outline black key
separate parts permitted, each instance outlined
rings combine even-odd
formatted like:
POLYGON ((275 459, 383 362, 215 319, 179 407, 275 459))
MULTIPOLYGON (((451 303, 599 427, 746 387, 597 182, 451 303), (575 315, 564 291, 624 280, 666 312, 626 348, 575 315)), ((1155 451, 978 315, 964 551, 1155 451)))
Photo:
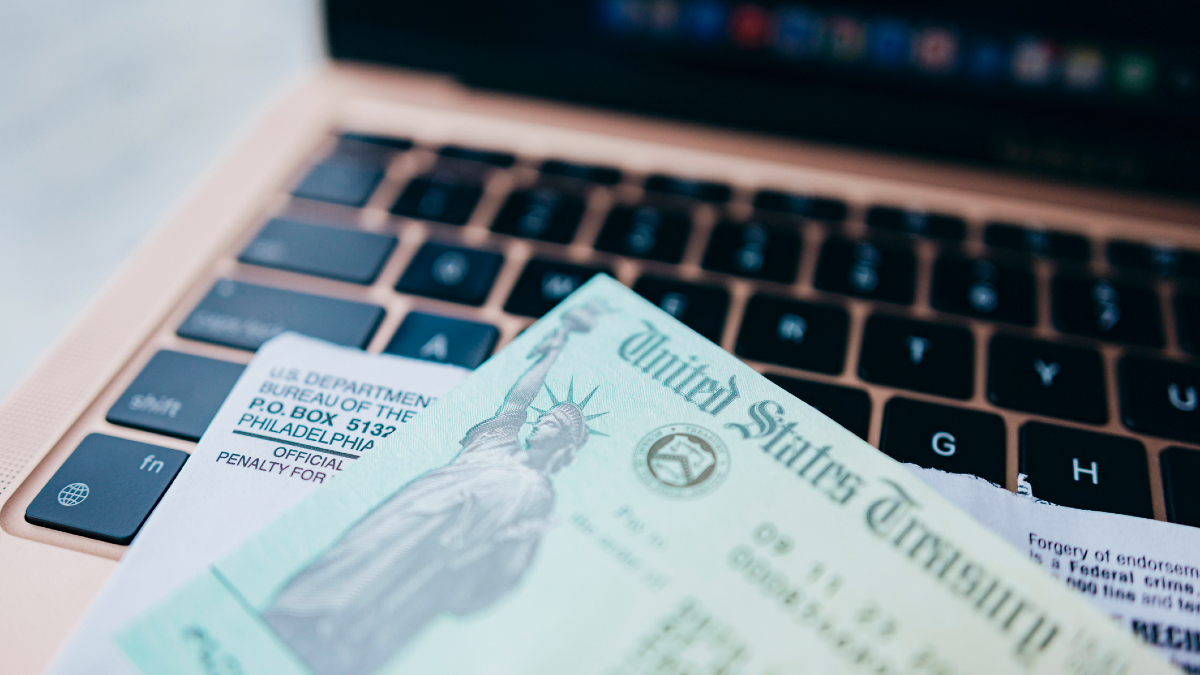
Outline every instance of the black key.
POLYGON ((814 382, 769 373, 765 376, 771 381, 811 406, 837 423, 866 441, 869 430, 871 404, 869 395, 862 390, 814 382))
POLYGON ((831 238, 824 244, 815 279, 815 287, 827 291, 909 305, 914 297, 916 260, 911 250, 896 247, 877 245, 866 242, 855 242, 838 238, 831 238))
POLYGON ((94 433, 84 439, 32 501, 26 511, 25 519, 33 524, 118 544, 129 544, 189 456, 181 451, 94 433))
POLYGON ((1002 407, 1095 424, 1102 424, 1108 421, 1106 390, 1102 359, 1098 351, 997 334, 993 337, 989 346, 987 394, 991 402, 1002 407))
POLYGON ((737 223, 722 220, 715 228, 703 260, 703 267, 710 270, 788 284, 795 280, 799 259, 801 240, 799 231, 789 228, 765 225, 759 222, 737 223))
POLYGON ((992 223, 987 226, 984 235, 985 243, 995 247, 1018 251, 1035 255, 1066 260, 1087 261, 1091 256, 1091 249, 1088 240, 1080 235, 1030 228, 1004 223, 992 223))
POLYGON ((474 369, 489 357, 497 341, 499 333, 497 328, 491 325, 421 313, 411 312, 405 318, 397 332, 384 350, 386 353, 456 365, 474 369))
POLYGON ((1065 332, 1124 343, 1152 347, 1163 347, 1164 339, 1157 294, 1153 290, 1119 284, 1104 280, 1066 276, 1057 276, 1052 285, 1052 295, 1054 322, 1059 329, 1065 332))
POLYGON ((612 274, 608 268, 583 266, 534 258, 528 262, 504 307, 507 312, 526 316, 539 317, 551 310, 565 297, 581 286, 593 276, 599 273, 612 274))
POLYGON ((896 460, 954 473, 972 474, 1001 486, 1005 484, 1006 444, 1006 430, 1003 420, 998 415, 899 398, 894 398, 886 404, 879 449, 896 460))
POLYGON ((1170 248, 1162 247, 1152 247, 1138 242, 1122 241, 1110 241, 1107 246, 1107 256, 1109 263, 1116 267, 1157 273, 1163 276, 1172 276, 1177 262, 1176 251, 1170 248))
POLYGON ((691 225, 689 216, 685 213, 650 206, 628 207, 617 206, 611 211, 595 245, 597 250, 677 264, 683 255, 691 225))
POLYGON ((405 189, 391 209, 392 214, 413 218, 442 222, 455 225, 464 225, 469 218, 482 194, 482 185, 473 179, 464 178, 452 172, 439 172, 413 179, 405 189))
POLYGON ((459 160, 476 162, 502 168, 511 167, 515 162, 515 156, 509 153, 487 150, 468 148, 457 146, 446 146, 439 150, 438 154, 442 157, 459 160))
POLYGON ((658 174, 647 177, 644 187, 647 191, 691 198, 712 203, 723 203, 729 201, 733 192, 727 184, 689 179, 658 174))
POLYGON ((955 241, 961 241, 965 238, 966 224, 961 218, 949 215, 912 210, 907 210, 891 207, 875 206, 868 210, 866 221, 869 226, 877 228, 903 232, 915 235, 955 241))
POLYGON ((1194 280, 1200 280, 1200 251, 1178 251, 1177 256, 1176 275, 1182 278, 1194 280))
POLYGON ((427 241, 419 250, 396 285, 397 291, 472 305, 481 305, 485 300, 503 260, 501 254, 446 245, 427 241))
POLYGON ((336 227, 317 225, 281 219, 274 219, 268 222, 237 259, 241 262, 330 278, 366 285, 373 282, 397 243, 397 237, 336 227))
POLYGON ((1181 447, 1168 447, 1160 453, 1159 460, 1163 482, 1167 521, 1200 528, 1200 490, 1195 489, 1200 483, 1200 451, 1181 447))
POLYGON ((365 204, 385 173, 378 165, 346 159, 331 158, 314 166, 294 190, 292 194, 296 197, 340 204, 353 207, 360 207, 365 204))
POLYGON ((360 143, 383 147, 395 151, 405 151, 411 149, 413 145, 413 141, 409 139, 359 133, 348 132, 340 134, 340 141, 360 143))
POLYGON ((198 441, 245 368, 243 365, 174 351, 163 350, 156 353, 107 413, 106 420, 111 423, 169 435, 193 441, 198 441))
POLYGON ((1032 272, 1024 268, 998 265, 988 260, 972 260, 956 256, 944 256, 935 263, 931 298, 933 307, 941 311, 1029 326, 1036 322, 1035 282, 1032 272))
POLYGON ((859 376, 868 381, 960 399, 970 398, 973 387, 973 371, 974 341, 971 332, 967 329, 878 315, 869 317, 865 327, 859 365, 859 376))
POLYGON ((1193 354, 1200 354, 1200 297, 1180 295, 1175 298, 1176 325, 1178 337, 1181 348, 1193 354))
POLYGON ((518 191, 510 195, 492 225, 493 231, 512 235, 564 244, 569 243, 573 238, 585 208, 584 200, 576 195, 564 193, 547 187, 539 187, 526 191, 518 191))
POLYGON ((1177 363, 1126 355, 1119 364, 1119 379, 1122 421, 1127 428, 1143 433, 1200 444, 1200 369, 1177 363))
POLYGON ((761 190, 755 195, 754 204, 755 208, 770 211, 781 212, 818 220, 833 222, 840 222, 845 219, 847 212, 847 207, 844 201, 830 198, 803 195, 771 190, 761 190))
POLYGON ((1149 245, 1137 242, 1125 241, 1113 241, 1108 244, 1107 253, 1109 262, 1116 267, 1150 272, 1163 277, 1172 277, 1177 276, 1195 278, 1200 277, 1200 252, 1180 250, 1168 245, 1149 245))
POLYGON ((334 160, 353 161, 376 166, 383 170, 396 153, 406 151, 413 146, 412 140, 354 133, 343 133, 340 137, 334 150, 326 161, 334 160))
POLYGON ((643 276, 634 285, 633 290, 709 340, 716 342, 720 340, 730 299, 725 287, 693 284, 659 277, 643 276))
POLYGON ((218 281, 178 329, 177 333, 182 337, 254 351, 265 341, 285 331, 294 331, 341 345, 364 349, 385 314, 383 308, 373 305, 223 279, 218 281))
POLYGON ((615 185, 619 183, 622 175, 619 169, 609 167, 581 164, 559 160, 546 160, 541 166, 541 171, 543 175, 578 179, 603 185, 615 185))
POLYGON ((843 371, 849 320, 847 312, 841 307, 814 304, 757 294, 749 300, 735 348, 737 354, 751 359, 818 372, 837 374, 843 371))
POLYGON ((1062 506, 1148 518, 1153 518, 1147 460, 1144 446, 1134 439, 1095 433, 1029 421, 1020 429, 1020 470, 1031 487, 1033 496, 1062 506))

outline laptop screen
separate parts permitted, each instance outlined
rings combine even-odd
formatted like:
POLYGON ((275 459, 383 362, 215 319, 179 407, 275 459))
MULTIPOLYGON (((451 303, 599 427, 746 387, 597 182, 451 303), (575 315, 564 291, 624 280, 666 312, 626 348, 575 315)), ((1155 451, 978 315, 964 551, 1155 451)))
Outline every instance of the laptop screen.
POLYGON ((450 72, 469 84, 743 128, 1007 168, 1069 179, 1145 190, 1200 194, 1200 19, 1190 3, 1035 0, 977 3, 918 0, 903 3, 850 0, 818 5, 720 0, 445 0, 327 0, 328 26, 332 56, 450 72))

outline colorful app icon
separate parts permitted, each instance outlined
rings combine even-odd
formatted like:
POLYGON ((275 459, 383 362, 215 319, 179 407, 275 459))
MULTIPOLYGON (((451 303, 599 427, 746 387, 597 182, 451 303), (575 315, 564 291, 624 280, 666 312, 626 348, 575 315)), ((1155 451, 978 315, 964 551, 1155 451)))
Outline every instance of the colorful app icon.
POLYGON ((820 16, 806 9, 792 7, 783 9, 778 13, 775 47, 781 53, 795 57, 812 57, 818 55, 824 46, 825 34, 825 22, 820 16))
POLYGON ((760 48, 766 44, 770 29, 770 17, 765 9, 758 5, 747 4, 735 7, 729 16, 729 28, 731 40, 738 46, 749 49, 760 48))
POLYGON ((1143 54, 1135 53, 1126 53, 1118 60, 1115 70, 1115 80, 1118 91, 1132 95, 1140 95, 1148 93, 1154 88, 1156 76, 1156 69, 1155 62, 1149 57, 1143 54))
POLYGON ((868 42, 868 49, 871 60, 877 65, 884 67, 897 67, 906 63, 910 47, 910 28, 904 23, 896 20, 882 19, 870 23, 867 30, 868 42))
POLYGON ((726 9, 724 4, 715 0, 698 0, 685 4, 683 11, 683 22, 686 33, 691 39, 700 42, 718 42, 724 35, 726 16, 726 9))
POLYGON ((676 0, 653 0, 649 6, 649 27, 652 33, 665 37, 673 35, 680 28, 680 6, 676 0))
POLYGON ((966 70, 970 77, 979 81, 991 81, 999 78, 1006 72, 1008 65, 1006 52, 999 42, 986 38, 981 38, 974 42, 966 59, 966 70))
POLYGON ((1103 86, 1105 77, 1105 60, 1103 55, 1097 48, 1082 46, 1077 46, 1069 49, 1066 53, 1063 65, 1063 81, 1067 88, 1077 91, 1086 92, 1095 91, 1103 86))
POLYGON ((952 72, 958 65, 960 40, 957 33, 949 29, 937 27, 929 27, 921 30, 913 36, 912 56, 914 64, 920 69, 929 73, 939 74, 952 72))
POLYGON ((836 60, 848 62, 860 60, 864 56, 866 48, 866 32, 863 23, 857 19, 843 15, 830 16, 827 22, 829 55, 836 60))
POLYGON ((1013 78, 1019 83, 1030 86, 1042 86, 1048 84, 1054 76, 1057 65, 1057 55, 1055 46, 1048 41, 1036 38, 1027 38, 1018 41, 1014 47, 1012 59, 1012 70, 1013 78))

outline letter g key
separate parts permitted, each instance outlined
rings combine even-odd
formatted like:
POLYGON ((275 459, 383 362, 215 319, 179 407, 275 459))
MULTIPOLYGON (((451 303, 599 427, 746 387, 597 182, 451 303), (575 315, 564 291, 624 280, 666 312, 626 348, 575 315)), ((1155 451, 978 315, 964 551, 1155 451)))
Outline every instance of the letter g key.
POLYGON ((955 436, 947 432, 939 431, 934 434, 931 438, 931 447, 933 451, 939 455, 947 457, 954 455, 957 449, 955 436))

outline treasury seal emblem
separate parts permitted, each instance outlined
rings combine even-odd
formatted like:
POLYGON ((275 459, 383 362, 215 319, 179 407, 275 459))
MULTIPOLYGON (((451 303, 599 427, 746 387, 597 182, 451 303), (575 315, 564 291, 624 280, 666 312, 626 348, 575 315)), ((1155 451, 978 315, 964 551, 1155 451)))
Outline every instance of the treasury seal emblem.
POLYGON ((677 423, 656 428, 640 440, 634 451, 634 469, 644 483, 662 495, 678 498, 697 497, 709 493, 721 484, 729 472, 730 462, 728 451, 720 438, 709 430, 693 424, 677 423))

